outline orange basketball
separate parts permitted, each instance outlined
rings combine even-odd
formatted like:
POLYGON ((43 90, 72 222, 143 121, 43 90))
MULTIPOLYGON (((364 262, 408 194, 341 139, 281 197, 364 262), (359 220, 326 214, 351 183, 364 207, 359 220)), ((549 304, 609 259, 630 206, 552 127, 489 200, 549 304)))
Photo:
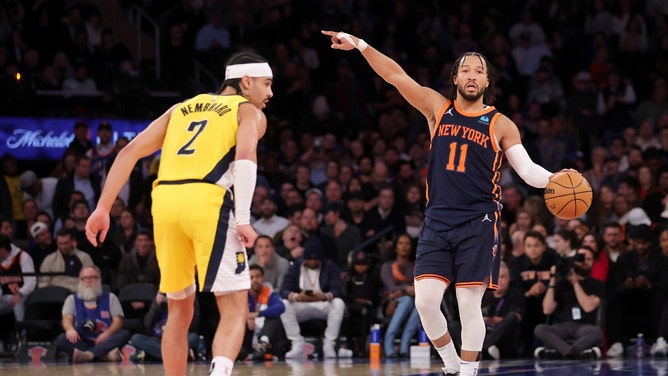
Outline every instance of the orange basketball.
POLYGON ((558 172, 554 178, 547 184, 544 194, 544 200, 548 209, 552 214, 561 219, 572 219, 580 217, 587 212, 592 202, 593 195, 591 187, 589 183, 579 172, 568 171, 558 172))

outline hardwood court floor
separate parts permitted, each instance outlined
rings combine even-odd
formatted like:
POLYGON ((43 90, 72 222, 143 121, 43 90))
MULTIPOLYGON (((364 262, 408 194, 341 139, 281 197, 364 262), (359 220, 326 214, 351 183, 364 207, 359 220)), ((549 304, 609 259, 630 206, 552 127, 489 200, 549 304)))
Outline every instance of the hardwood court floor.
MULTIPOLYGON (((268 363, 235 363, 234 376, 274 376, 278 375, 293 376, 393 376, 397 375, 442 376, 439 363, 435 361, 428 362, 394 361, 382 361, 376 364, 370 364, 366 358, 344 361, 295 361, 268 363)), ((668 360, 646 358, 639 360, 633 359, 589 361, 545 361, 523 360, 482 361, 478 375, 566 376, 601 375, 628 376, 632 375, 653 376, 668 376, 668 360)), ((160 376, 164 374, 162 365, 157 363, 145 364, 98 363, 86 364, 45 363, 36 365, 4 359, 0 363, 0 376, 160 376)), ((188 376, 208 376, 208 364, 200 363, 190 363, 187 372, 188 376)))

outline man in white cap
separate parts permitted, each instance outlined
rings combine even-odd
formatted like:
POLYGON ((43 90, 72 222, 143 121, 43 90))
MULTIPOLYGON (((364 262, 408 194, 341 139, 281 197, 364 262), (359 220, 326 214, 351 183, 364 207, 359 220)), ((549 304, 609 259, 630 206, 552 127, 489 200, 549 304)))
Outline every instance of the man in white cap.
POLYGON ((55 177, 48 177, 38 178, 34 171, 30 170, 27 170, 20 175, 20 179, 21 187, 24 193, 24 200, 28 198, 33 198, 40 210, 45 211, 53 218, 53 213, 52 204, 58 179, 55 177))
POLYGON ((30 235, 34 240, 34 244, 26 250, 32 257, 36 269, 39 270, 42 262, 47 255, 56 251, 57 249, 53 236, 46 223, 38 221, 33 224, 30 229, 30 235))

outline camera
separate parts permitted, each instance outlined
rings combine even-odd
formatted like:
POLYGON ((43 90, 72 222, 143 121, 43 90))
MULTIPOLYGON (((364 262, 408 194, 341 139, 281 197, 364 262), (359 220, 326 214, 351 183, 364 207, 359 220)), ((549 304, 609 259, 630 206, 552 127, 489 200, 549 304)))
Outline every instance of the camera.
POLYGON ((313 149, 316 150, 320 150, 322 147, 322 138, 320 137, 316 137, 313 142, 313 149))
POLYGON ((82 326, 83 330, 87 333, 91 333, 95 331, 96 325, 94 321, 90 319, 89 319, 82 321, 82 326))
POLYGON ((563 279, 567 278, 570 272, 574 265, 574 262, 584 262, 585 258, 585 255, 581 253, 576 254, 576 255, 568 257, 559 257, 555 264, 555 275, 557 279, 563 279))

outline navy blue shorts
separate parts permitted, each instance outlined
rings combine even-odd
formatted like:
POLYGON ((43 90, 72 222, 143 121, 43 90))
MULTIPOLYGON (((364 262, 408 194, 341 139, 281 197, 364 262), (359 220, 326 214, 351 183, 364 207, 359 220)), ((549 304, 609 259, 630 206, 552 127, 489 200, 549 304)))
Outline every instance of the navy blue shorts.
POLYGON ((501 255, 501 231, 500 212, 496 211, 486 214, 448 230, 443 230, 443 225, 427 218, 424 223, 418 239, 417 249, 414 273, 416 279, 429 277, 443 280, 450 285, 454 283, 456 287, 479 286, 485 283, 488 288, 495 290, 498 286, 498 279, 501 255))

